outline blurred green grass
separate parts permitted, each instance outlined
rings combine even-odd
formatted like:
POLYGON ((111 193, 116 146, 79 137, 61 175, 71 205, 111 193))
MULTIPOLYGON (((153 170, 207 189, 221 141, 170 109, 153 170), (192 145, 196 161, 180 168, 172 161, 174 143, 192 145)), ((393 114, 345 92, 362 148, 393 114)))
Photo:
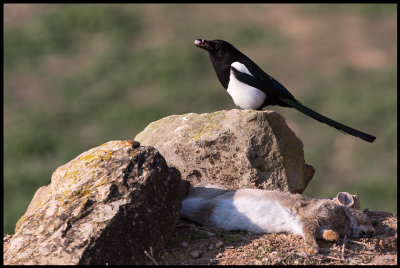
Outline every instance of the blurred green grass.
POLYGON ((283 84, 304 104, 338 121, 377 136, 377 140, 372 144, 344 135, 293 110, 277 107, 268 107, 283 114, 298 137, 303 141, 306 161, 317 170, 305 194, 316 197, 334 196, 339 190, 359 194, 363 208, 397 212, 397 74, 396 4, 311 5, 243 4, 226 5, 146 4, 6 4, 5 9, 4 50, 4 233, 13 233, 15 223, 25 211, 36 190, 41 186, 49 184, 52 172, 84 151, 110 140, 131 139, 151 122, 172 114, 199 113, 236 108, 218 81, 206 53, 192 46, 195 38, 224 39, 232 43, 283 84))

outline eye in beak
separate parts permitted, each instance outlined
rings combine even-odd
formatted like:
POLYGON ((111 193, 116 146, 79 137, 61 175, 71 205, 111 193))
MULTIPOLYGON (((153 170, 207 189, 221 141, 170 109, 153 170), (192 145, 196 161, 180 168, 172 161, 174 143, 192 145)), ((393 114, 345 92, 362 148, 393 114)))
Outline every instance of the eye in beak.
POLYGON ((194 45, 201 48, 205 49, 206 51, 210 51, 214 49, 211 43, 211 41, 209 41, 202 39, 197 39, 194 41, 194 45))
POLYGON ((196 39, 194 42, 195 45, 197 46, 201 46, 204 42, 206 40, 202 39, 196 39))

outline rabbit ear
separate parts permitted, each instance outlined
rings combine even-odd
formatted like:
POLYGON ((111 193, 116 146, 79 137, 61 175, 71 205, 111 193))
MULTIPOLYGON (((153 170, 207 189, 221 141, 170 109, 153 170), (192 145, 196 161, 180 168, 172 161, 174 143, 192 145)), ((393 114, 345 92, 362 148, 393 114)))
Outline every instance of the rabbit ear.
POLYGON ((360 201, 360 199, 358 195, 352 195, 354 202, 353 206, 351 207, 358 210, 360 210, 361 206, 360 201))
MULTIPOLYGON (((341 205, 347 207, 352 207, 354 204, 354 200, 352 195, 346 192, 339 192, 336 198, 336 201, 341 205)), ((357 197, 358 199, 358 196, 357 197)))

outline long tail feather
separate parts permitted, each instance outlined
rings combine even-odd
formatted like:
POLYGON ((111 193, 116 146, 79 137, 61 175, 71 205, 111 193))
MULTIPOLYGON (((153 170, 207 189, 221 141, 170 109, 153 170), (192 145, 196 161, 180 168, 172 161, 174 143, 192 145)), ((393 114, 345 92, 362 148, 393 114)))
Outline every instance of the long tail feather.
POLYGON ((371 135, 352 128, 335 121, 320 114, 306 107, 299 102, 298 101, 285 98, 278 98, 282 101, 288 105, 318 121, 326 124, 337 129, 342 132, 358 137, 368 142, 373 142, 376 138, 377 137, 371 135))

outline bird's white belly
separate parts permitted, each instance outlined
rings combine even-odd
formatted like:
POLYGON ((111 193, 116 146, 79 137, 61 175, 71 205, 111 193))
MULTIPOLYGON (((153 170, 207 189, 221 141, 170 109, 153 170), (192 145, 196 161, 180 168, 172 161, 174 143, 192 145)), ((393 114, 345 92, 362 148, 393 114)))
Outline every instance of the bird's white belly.
MULTIPOLYGON (((231 96, 235 104, 243 109, 257 109, 261 108, 264 102, 267 95, 265 93, 258 89, 241 82, 237 80, 232 71, 231 70, 230 76, 230 80, 228 86, 227 91, 231 96)), ((247 73, 251 75, 250 73, 244 65, 237 62, 231 65, 240 71, 247 73)))

